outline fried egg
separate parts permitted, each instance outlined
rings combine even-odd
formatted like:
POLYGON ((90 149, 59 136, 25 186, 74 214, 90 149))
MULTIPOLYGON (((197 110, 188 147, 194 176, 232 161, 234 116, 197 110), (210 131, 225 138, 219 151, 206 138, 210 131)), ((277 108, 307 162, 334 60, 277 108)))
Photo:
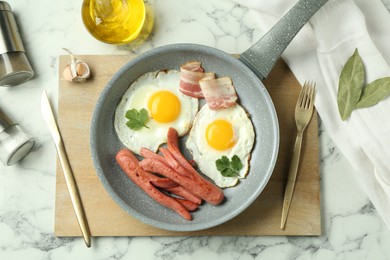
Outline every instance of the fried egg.
POLYGON ((139 154, 142 147, 147 148, 155 152, 158 150, 159 146, 166 142, 169 127, 175 128, 180 136, 186 134, 190 129, 195 116, 199 109, 199 103, 198 99, 192 98, 181 93, 179 89, 180 79, 180 73, 174 69, 167 71, 159 71, 147 73, 136 80, 125 93, 122 98, 116 109, 114 124, 117 135, 121 142, 134 153, 139 154), (146 123, 146 126, 138 130, 132 130, 126 124, 128 120, 125 116, 126 112, 131 109, 135 109, 139 111, 143 108, 147 110, 150 118, 146 123))
POLYGON ((237 104, 233 106, 225 109, 217 110, 211 110, 206 104, 201 108, 196 117, 188 138, 185 145, 192 154, 194 160, 197 164, 200 171, 214 181, 215 184, 222 188, 229 187, 236 185, 239 179, 245 177, 249 170, 249 164, 251 153, 255 139, 255 134, 253 125, 244 108, 237 104), (239 157, 243 165, 242 169, 239 172, 237 177, 225 177, 217 170, 216 161, 224 155, 230 159, 235 155, 239 157))

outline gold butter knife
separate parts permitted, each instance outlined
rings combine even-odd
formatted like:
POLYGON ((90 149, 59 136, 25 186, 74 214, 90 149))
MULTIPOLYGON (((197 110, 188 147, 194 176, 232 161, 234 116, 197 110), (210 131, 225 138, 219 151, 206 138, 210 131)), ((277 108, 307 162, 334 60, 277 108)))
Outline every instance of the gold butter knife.
POLYGON ((52 109, 50 105, 49 99, 45 90, 44 90, 42 94, 41 103, 41 110, 44 118, 49 128, 53 138, 55 145, 60 161, 64 174, 66 183, 69 191, 72 203, 77 219, 79 225, 87 247, 91 247, 91 236, 84 209, 81 200, 79 192, 76 183, 65 149, 58 127, 56 123, 52 109))

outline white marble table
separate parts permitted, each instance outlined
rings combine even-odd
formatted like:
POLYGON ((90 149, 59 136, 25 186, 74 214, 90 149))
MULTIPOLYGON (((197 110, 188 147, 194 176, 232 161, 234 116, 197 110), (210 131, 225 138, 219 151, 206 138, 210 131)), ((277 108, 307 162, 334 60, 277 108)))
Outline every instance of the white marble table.
MULTIPOLYGON (((0 107, 36 140, 35 148, 20 164, 8 167, 0 165, 0 259, 201 259, 307 259, 390 259, 390 233, 353 177, 354 172, 321 126, 319 134, 320 146, 321 201, 322 205, 323 235, 316 237, 150 237, 94 238, 92 248, 86 248, 82 238, 57 238, 53 235, 54 219, 55 173, 56 153, 51 137, 40 113, 40 97, 43 89, 47 89, 52 99, 57 100, 58 55, 64 54, 63 46, 78 54, 126 54, 131 52, 140 53, 154 47, 177 42, 192 42, 213 46, 231 53, 240 53, 261 37, 262 33, 254 28, 246 9, 236 5, 229 0, 202 1, 154 0, 149 1, 155 11, 155 32, 144 45, 134 50, 122 49, 99 42, 89 35, 82 24, 80 12, 82 1, 18 0, 8 0, 15 13, 28 55, 36 73, 35 79, 16 87, 0 89, 0 107)), ((386 7, 390 7, 390 0, 385 0, 386 7)))

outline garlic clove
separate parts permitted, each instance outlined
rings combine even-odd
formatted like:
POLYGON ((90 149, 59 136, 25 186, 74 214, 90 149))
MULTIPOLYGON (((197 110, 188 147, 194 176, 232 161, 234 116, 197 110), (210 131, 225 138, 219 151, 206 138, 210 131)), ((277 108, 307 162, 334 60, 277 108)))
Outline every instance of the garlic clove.
POLYGON ((72 73, 71 72, 71 71, 69 63, 64 69, 63 74, 63 78, 68 81, 72 81, 73 77, 72 73))
POLYGON ((63 74, 63 78, 68 81, 77 82, 85 82, 90 76, 90 69, 88 65, 88 64, 81 60, 79 60, 68 50, 64 48, 71 56, 71 63, 67 65, 64 69, 63 74))
POLYGON ((72 81, 75 82, 83 82, 87 80, 90 76, 90 69, 87 63, 84 62, 80 60, 74 60, 76 61, 72 62, 70 66, 72 75, 73 76, 72 81))
POLYGON ((78 63, 76 67, 77 75, 80 76, 86 74, 89 69, 87 66, 84 65, 86 64, 78 63))
POLYGON ((75 66, 71 64, 66 65, 63 72, 63 78, 68 81, 77 82, 85 82, 90 76, 90 69, 88 65, 84 62, 80 61, 79 60, 75 66))

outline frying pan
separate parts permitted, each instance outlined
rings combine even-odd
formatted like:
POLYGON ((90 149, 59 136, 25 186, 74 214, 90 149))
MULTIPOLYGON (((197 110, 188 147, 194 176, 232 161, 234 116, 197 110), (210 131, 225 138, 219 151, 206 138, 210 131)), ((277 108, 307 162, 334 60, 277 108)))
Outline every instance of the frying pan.
POLYGON ((266 185, 273 171, 277 159, 279 143, 279 129, 277 117, 273 103, 261 80, 267 76, 284 50, 297 33, 308 20, 328 0, 301 0, 256 44, 240 55, 238 59, 222 51, 211 47, 195 44, 173 44, 153 49, 135 58, 120 69, 112 78, 103 90, 97 102, 92 118, 90 138, 90 144, 92 159, 98 175, 105 188, 114 200, 128 213, 147 224, 163 229, 178 231, 192 231, 206 229, 223 223, 235 217, 249 206, 259 195, 266 185), (127 178, 115 161, 115 155, 123 146, 116 135, 114 127, 114 116, 116 107, 125 92, 132 83, 143 74, 159 70, 178 69, 182 64, 192 60, 201 61, 205 70, 215 72, 217 76, 229 76, 235 85, 240 104, 246 109, 251 118, 256 132, 256 138, 250 162, 250 173, 236 187, 225 189, 224 193, 226 199, 222 205, 214 206, 208 204, 202 205, 198 211, 192 213, 193 221, 184 220, 174 212, 156 203, 127 178))

